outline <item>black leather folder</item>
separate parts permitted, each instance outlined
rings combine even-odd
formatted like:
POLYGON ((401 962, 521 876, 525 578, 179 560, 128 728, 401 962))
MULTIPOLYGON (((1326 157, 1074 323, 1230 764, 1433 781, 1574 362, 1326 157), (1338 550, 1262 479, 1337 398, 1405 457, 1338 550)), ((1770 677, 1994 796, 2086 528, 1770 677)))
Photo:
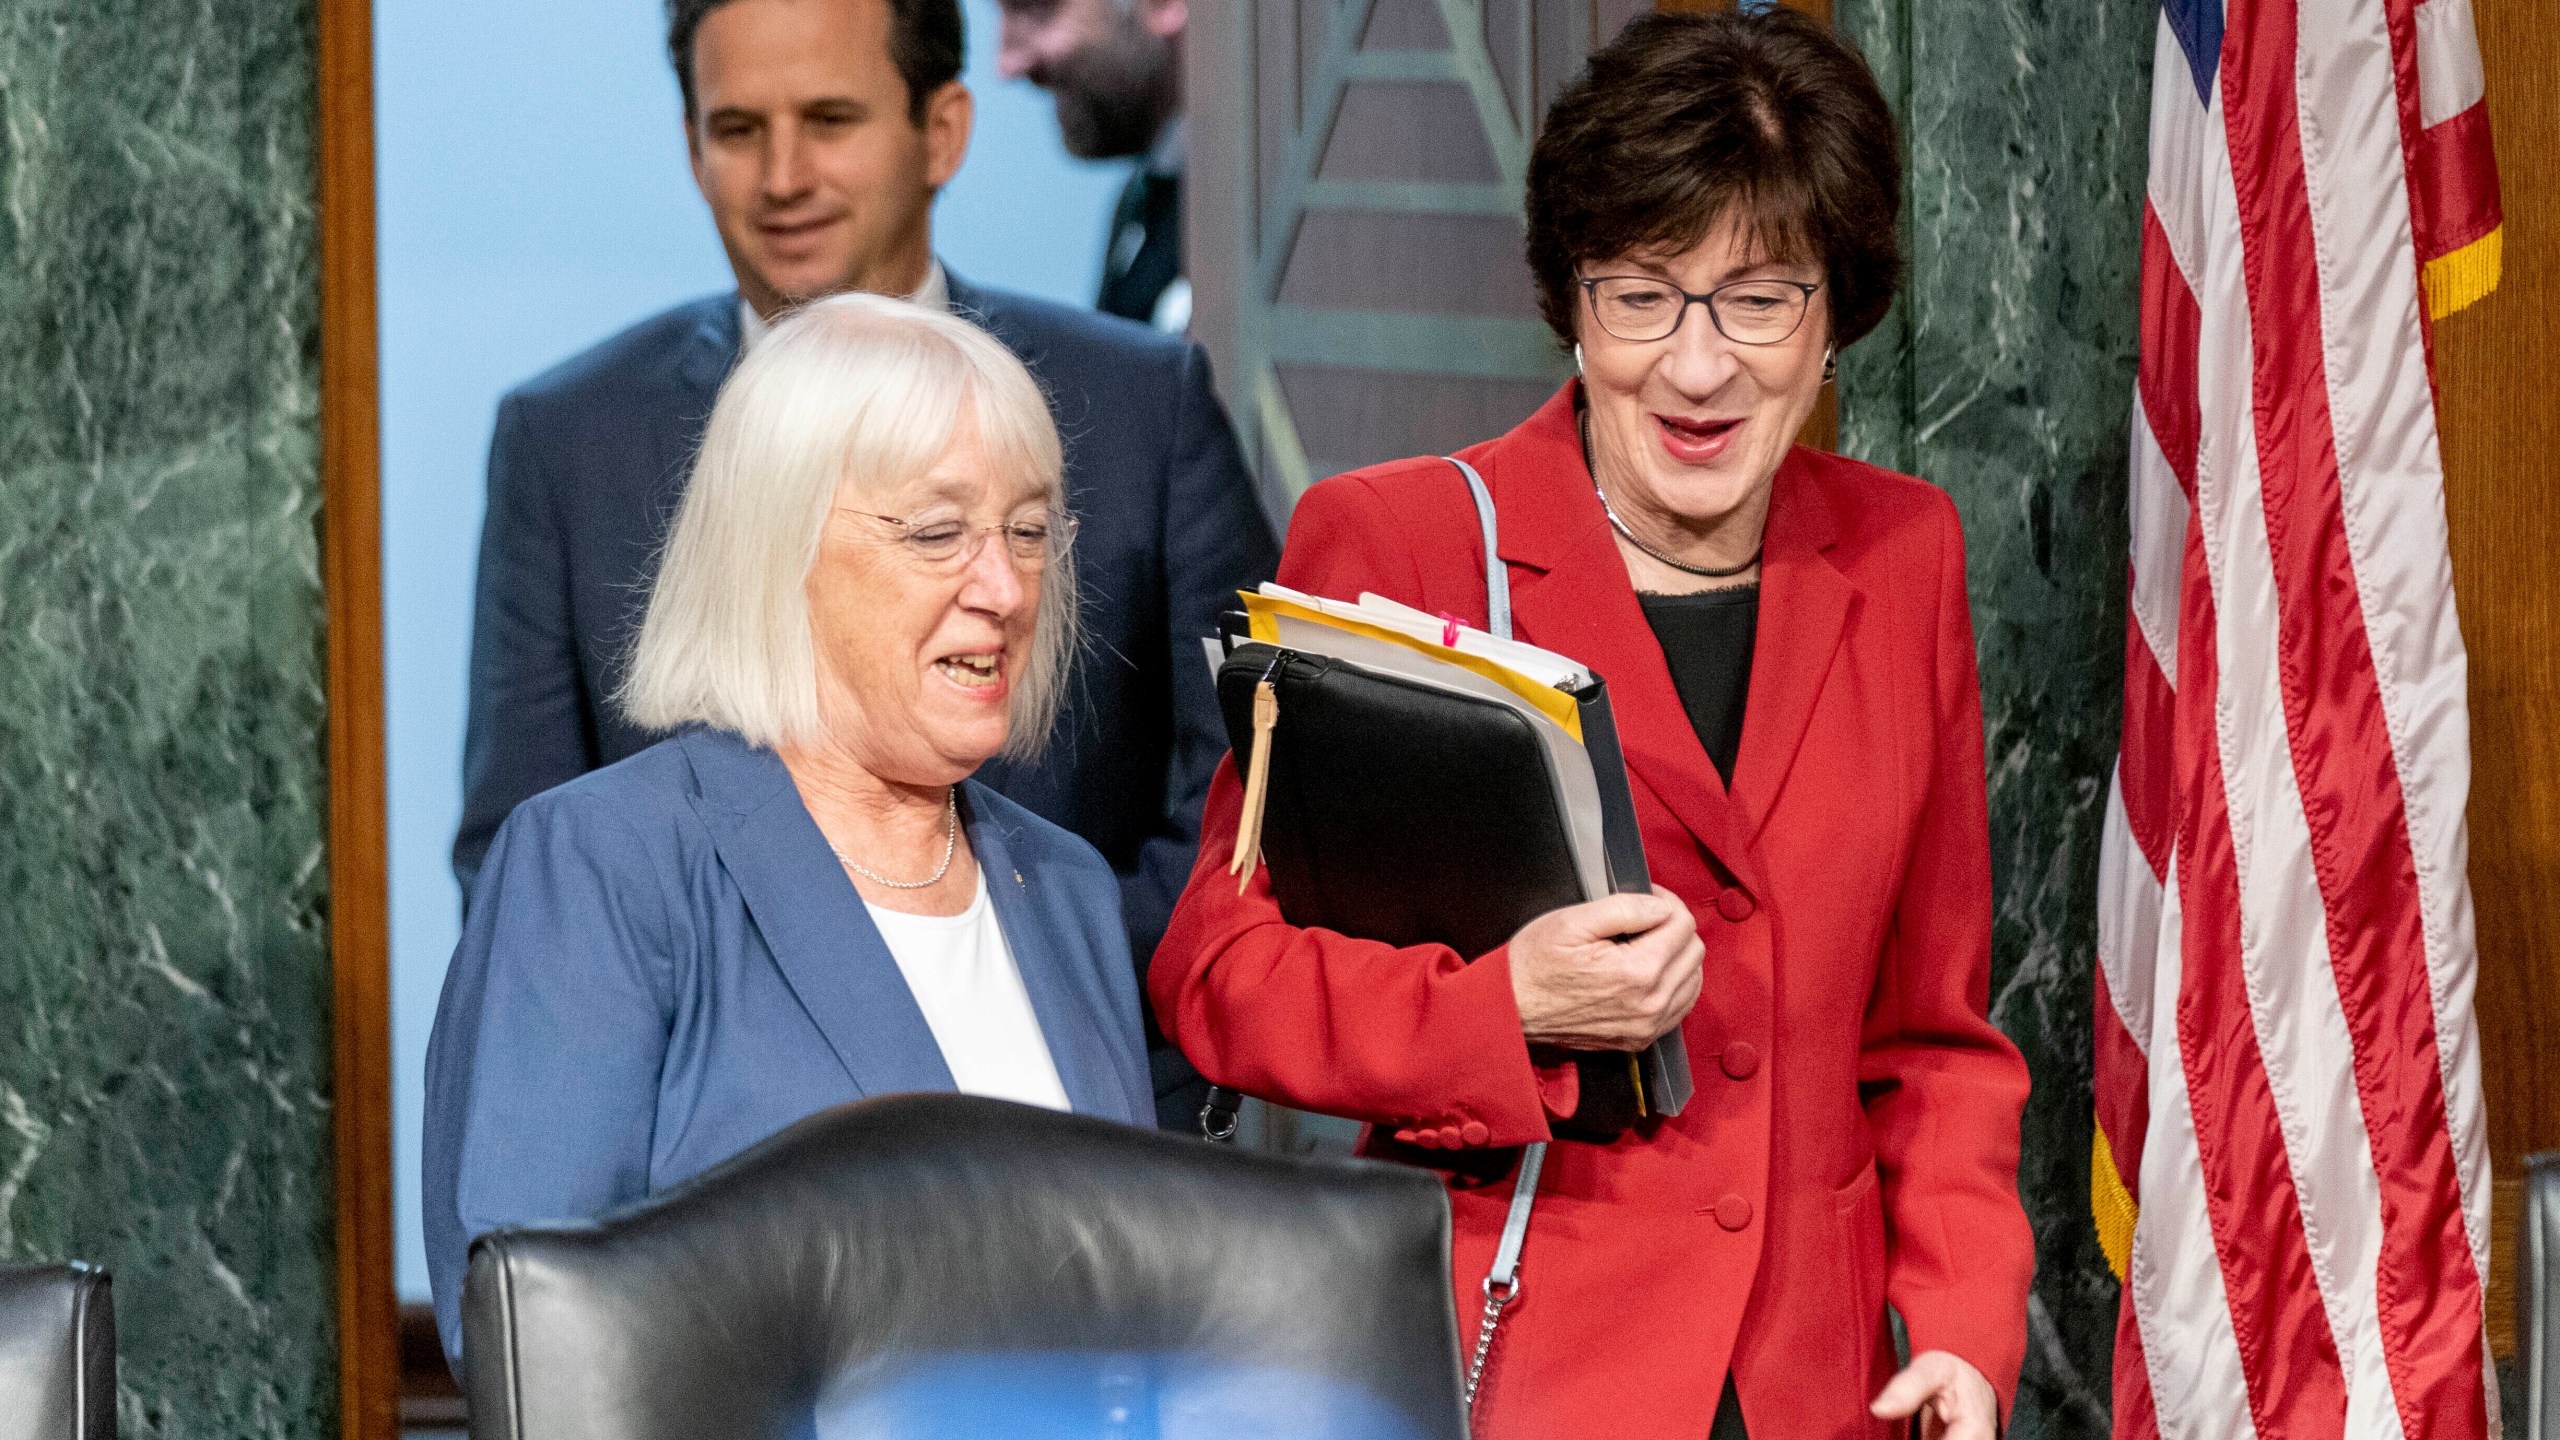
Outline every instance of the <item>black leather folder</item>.
MULTIPOLYGON (((1537 915, 1590 898, 1576 857, 1562 778, 1533 721, 1510 705, 1318 654, 1250 641, 1232 645, 1218 672, 1219 699, 1238 765, 1252 753, 1254 688, 1267 677, 1279 697, 1260 846, 1280 909, 1290 923, 1398 945, 1445 944, 1470 960, 1492 952, 1537 915)), ((1564 1138, 1608 1141, 1649 1116, 1677 1114, 1692 1092, 1686 1048, 1677 1028, 1643 1052, 1569 1052, 1580 1073, 1580 1108, 1554 1131, 1564 1138)), ((1607 889, 1644 894, 1651 884, 1604 684, 1596 679, 1574 695, 1599 804, 1607 889)), ((1211 836, 1205 844, 1231 846, 1233 836, 1211 836)))

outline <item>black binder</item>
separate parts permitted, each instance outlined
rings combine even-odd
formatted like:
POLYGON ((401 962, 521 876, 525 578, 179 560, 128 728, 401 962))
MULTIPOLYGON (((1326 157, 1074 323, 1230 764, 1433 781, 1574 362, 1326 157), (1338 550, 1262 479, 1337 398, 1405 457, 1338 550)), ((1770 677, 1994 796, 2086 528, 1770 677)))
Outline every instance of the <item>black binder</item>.
MULTIPOLYGON (((1248 641, 1232 644, 1217 673, 1220 704, 1239 767, 1252 752, 1254 687, 1267 677, 1279 696, 1260 846, 1282 914, 1292 923, 1401 946, 1440 942, 1471 959, 1501 947, 1531 918, 1589 898, 1574 855, 1561 778, 1532 721, 1509 705, 1305 651, 1248 641)), ((1677 1027, 1643 1052, 1572 1052, 1582 1096, 1576 1115, 1553 1126, 1559 1137, 1610 1140, 1648 1116, 1677 1114, 1693 1088, 1685 1045, 1677 1027)), ((1573 694, 1599 800, 1607 885, 1615 893, 1649 893, 1651 883, 1604 683, 1596 678, 1573 694)), ((1231 836, 1213 836, 1204 844, 1232 845, 1231 836)))

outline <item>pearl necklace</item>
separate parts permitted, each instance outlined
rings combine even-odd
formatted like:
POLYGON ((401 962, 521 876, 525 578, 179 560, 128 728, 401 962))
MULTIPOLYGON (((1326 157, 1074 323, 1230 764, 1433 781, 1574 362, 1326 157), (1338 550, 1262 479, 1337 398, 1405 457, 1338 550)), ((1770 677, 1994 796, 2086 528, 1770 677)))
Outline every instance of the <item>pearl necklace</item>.
POLYGON ((932 875, 923 880, 910 882, 889 879, 854 860, 830 841, 830 848, 843 865, 865 878, 887 888, 906 890, 929 888, 938 883, 947 875, 956 853, 956 785, 947 792, 945 851, 939 866, 932 875))

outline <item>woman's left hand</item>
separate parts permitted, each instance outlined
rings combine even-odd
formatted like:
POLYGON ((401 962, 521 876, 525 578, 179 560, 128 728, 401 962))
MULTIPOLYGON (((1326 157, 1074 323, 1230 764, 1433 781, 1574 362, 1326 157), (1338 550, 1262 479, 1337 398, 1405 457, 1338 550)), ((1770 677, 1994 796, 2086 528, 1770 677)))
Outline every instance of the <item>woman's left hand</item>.
POLYGON ((1919 1414, 1918 1440, 1996 1440, 1998 1433, 1998 1405, 1995 1391, 1983 1373, 1968 1362, 1946 1351, 1930 1351, 1914 1356, 1871 1403, 1871 1412, 1880 1418, 1897 1419, 1919 1414))

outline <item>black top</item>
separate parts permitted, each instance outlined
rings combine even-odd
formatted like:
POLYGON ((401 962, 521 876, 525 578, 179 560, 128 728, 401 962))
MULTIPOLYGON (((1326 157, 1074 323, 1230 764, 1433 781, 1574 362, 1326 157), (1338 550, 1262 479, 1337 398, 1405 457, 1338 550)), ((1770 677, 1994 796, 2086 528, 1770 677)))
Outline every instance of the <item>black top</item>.
POLYGON ((1729 788, 1740 741, 1754 649, 1760 590, 1757 584, 1675 596, 1640 592, 1641 607, 1662 649, 1681 702, 1704 749, 1729 788))

